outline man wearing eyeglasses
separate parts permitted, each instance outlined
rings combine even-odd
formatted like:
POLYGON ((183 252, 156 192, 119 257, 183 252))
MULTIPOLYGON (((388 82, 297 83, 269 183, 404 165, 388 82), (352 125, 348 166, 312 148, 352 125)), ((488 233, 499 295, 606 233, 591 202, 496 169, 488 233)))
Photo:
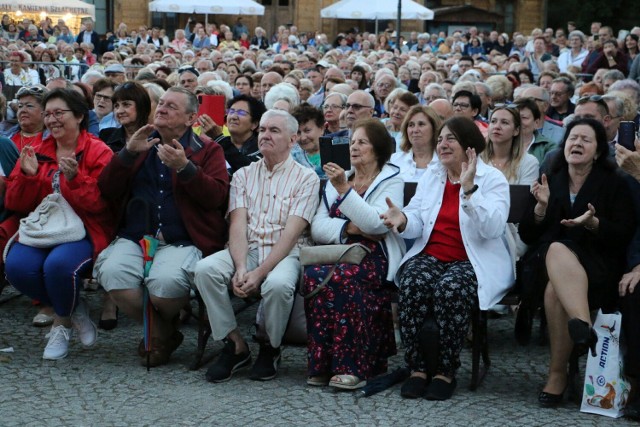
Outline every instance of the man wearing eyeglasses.
POLYGON ((543 127, 538 130, 540 133, 557 145, 561 142, 564 136, 564 129, 561 123, 551 119, 546 114, 549 107, 549 95, 545 88, 533 85, 529 85, 520 92, 516 91, 515 99, 530 97, 534 99, 541 113, 545 114, 544 118, 543 127))
POLYGON ((397 81, 392 71, 388 68, 384 68, 377 71, 375 75, 373 89, 371 92, 375 99, 374 116, 380 118, 388 117, 388 112, 385 112, 384 103, 389 94, 397 87, 397 81))
POLYGON ((561 121, 574 112, 575 106, 570 100, 574 93, 574 84, 567 78, 563 77, 559 77, 553 80, 549 94, 550 96, 549 107, 545 114, 554 120, 561 121))
POLYGON ((183 335, 177 330, 175 321, 181 309, 188 303, 195 264, 198 260, 223 248, 227 239, 227 226, 224 218, 229 190, 229 181, 222 147, 214 142, 205 143, 194 134, 191 127, 197 117, 198 99, 185 88, 171 87, 159 100, 153 123, 142 127, 127 141, 124 149, 114 156, 99 178, 99 187, 103 197, 118 207, 121 216, 116 239, 97 259, 94 274, 117 305, 129 318, 143 322, 143 281, 148 291, 153 309, 151 333, 151 349, 147 356, 143 342, 137 349, 143 365, 156 366, 168 363, 171 355, 183 340, 183 335), (146 279, 143 270, 143 254, 139 242, 144 236, 153 236, 159 244, 146 279))
POLYGON ((373 117, 375 101, 371 94, 363 90, 356 90, 347 99, 344 110, 345 112, 345 121, 348 128, 328 135, 330 137, 351 137, 353 126, 358 120, 373 117))

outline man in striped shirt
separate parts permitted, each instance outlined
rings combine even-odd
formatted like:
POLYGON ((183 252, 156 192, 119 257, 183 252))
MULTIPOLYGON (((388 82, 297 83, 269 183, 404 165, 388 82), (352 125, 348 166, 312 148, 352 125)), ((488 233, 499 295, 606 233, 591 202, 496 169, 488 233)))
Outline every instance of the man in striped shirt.
POLYGON ((214 339, 226 341, 222 354, 207 372, 206 379, 212 382, 223 382, 229 380, 235 371, 248 366, 251 362, 250 351, 238 328, 228 292, 230 286, 236 296, 243 298, 258 294, 262 295, 265 312, 265 324, 269 342, 261 343, 258 357, 249 377, 255 380, 270 380, 276 376, 280 355, 280 344, 287 325, 293 303, 295 290, 299 275, 299 248, 309 242, 308 226, 316 211, 319 199, 319 180, 313 169, 303 167, 294 161, 289 152, 296 142, 298 125, 295 119, 286 111, 270 110, 263 115, 259 126, 258 147, 264 158, 237 171, 232 178, 228 214, 230 218, 229 247, 200 261, 196 266, 195 283, 206 305, 214 339))

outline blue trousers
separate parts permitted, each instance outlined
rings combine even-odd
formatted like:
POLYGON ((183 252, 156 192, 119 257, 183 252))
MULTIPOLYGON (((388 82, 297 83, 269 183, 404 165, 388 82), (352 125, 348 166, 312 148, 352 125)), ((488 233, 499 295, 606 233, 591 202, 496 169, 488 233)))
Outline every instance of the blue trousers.
POLYGON ((92 244, 88 237, 80 241, 62 244, 52 248, 34 248, 17 242, 12 245, 7 255, 5 269, 7 279, 17 290, 33 299, 39 300, 42 304, 53 307, 56 314, 62 317, 69 317, 77 304, 83 278, 91 273, 93 249, 92 244))

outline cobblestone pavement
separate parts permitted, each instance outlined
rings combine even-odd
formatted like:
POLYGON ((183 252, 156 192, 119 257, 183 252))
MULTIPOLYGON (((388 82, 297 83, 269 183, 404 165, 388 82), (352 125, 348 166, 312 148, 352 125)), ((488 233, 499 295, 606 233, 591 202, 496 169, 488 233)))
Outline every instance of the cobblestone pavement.
MULTIPOLYGON (((169 365, 147 371, 140 365, 135 351, 142 329, 127 319, 121 318, 117 329, 108 332, 100 331, 97 344, 92 348, 83 348, 77 340, 73 340, 68 357, 56 362, 41 360, 47 330, 31 327, 30 322, 36 310, 27 299, 9 288, 4 290, 0 300, 10 300, 0 305, 0 348, 13 346, 15 353, 0 353, 0 427, 19 426, 192 426, 199 425, 242 426, 408 426, 440 425, 527 426, 555 425, 560 426, 616 426, 637 425, 627 421, 580 413, 576 405, 568 403, 558 409, 540 409, 535 398, 544 381, 548 349, 535 344, 518 348, 513 338, 513 320, 509 317, 489 321, 490 352, 493 364, 483 383, 475 393, 467 389, 470 376, 470 353, 465 349, 458 377, 459 386, 453 398, 446 402, 413 401, 401 399, 398 386, 369 398, 358 397, 356 393, 334 391, 327 388, 312 388, 305 385, 305 352, 303 347, 288 347, 284 349, 282 365, 277 378, 268 382, 251 382, 243 371, 225 384, 208 384, 204 378, 206 367, 194 372, 188 369, 194 354, 197 332, 194 321, 182 328, 186 340, 174 354, 169 365)), ((92 317, 99 318, 101 293, 87 293, 92 317)), ((239 314, 241 325, 252 325, 255 314, 255 306, 239 314)), ((209 342, 208 354, 219 351, 222 343, 209 342)), ((391 359, 392 368, 401 365, 401 355, 391 359)), ((251 331, 248 326, 244 332, 248 337, 251 331)))

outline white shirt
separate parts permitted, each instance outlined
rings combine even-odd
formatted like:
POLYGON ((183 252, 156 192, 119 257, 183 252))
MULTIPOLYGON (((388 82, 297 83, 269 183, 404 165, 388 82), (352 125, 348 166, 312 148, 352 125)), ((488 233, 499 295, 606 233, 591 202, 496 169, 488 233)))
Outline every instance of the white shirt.
MULTIPOLYGON (((418 182, 428 168, 417 168, 416 163, 413 158, 413 153, 411 149, 410 152, 398 151, 391 156, 390 163, 394 164, 400 168, 400 178, 402 178, 404 182, 418 182)), ((434 152, 434 158, 432 161, 436 159, 434 152)))
POLYGON ((569 66, 576 66, 580 68, 582 67, 582 64, 588 54, 588 49, 583 49, 575 56, 573 56, 573 51, 569 49, 569 50, 563 52, 558 56, 557 64, 561 73, 567 72, 569 66))

